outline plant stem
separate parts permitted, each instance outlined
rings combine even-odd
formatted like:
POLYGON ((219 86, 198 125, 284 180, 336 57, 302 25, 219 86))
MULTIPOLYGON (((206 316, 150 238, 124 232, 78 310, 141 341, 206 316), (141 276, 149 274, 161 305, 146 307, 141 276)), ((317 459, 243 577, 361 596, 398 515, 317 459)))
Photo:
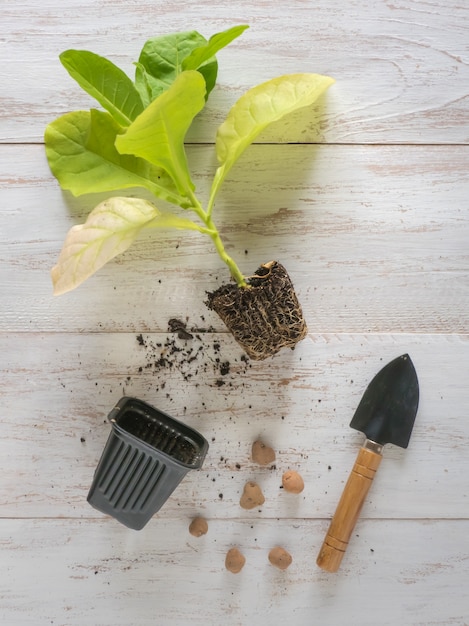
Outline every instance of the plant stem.
POLYGON ((191 191, 190 195, 190 199, 192 203, 192 209, 206 226, 208 232, 207 233, 212 240, 219 255, 223 262, 228 266, 231 275, 238 287, 243 288, 248 287, 246 280, 235 261, 227 253, 219 233, 218 229, 213 221, 209 212, 204 210, 200 203, 194 194, 191 191))
POLYGON ((235 261, 227 254, 217 228, 210 217, 207 216, 207 226, 211 231, 209 235, 212 240, 219 255, 228 267, 232 277, 236 282, 238 287, 243 288, 248 286, 245 278, 235 261))

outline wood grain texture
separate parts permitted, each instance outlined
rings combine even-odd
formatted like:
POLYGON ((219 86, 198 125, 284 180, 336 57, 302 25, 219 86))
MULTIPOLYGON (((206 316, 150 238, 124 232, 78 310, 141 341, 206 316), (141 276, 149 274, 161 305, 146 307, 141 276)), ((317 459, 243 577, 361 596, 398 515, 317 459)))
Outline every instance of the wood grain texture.
POLYGON ((281 4, 273 0, 256 3, 246 0, 229 3, 187 0, 182 11, 179 2, 161 0, 95 2, 88 0, 69 0, 65 3, 27 1, 1 6, 4 35, 0 43, 4 91, 0 124, 0 138, 5 142, 41 142, 45 126, 57 116, 70 110, 90 107, 92 100, 80 91, 59 63, 58 55, 67 48, 84 48, 109 57, 130 75, 143 43, 149 37, 179 30, 197 29, 207 36, 238 23, 248 23, 252 27, 239 40, 220 54, 219 85, 191 138, 194 142, 212 142, 216 126, 222 121, 228 109, 247 88, 276 75, 301 71, 334 75, 338 84, 328 93, 326 111, 311 112, 309 123, 298 125, 298 116, 265 134, 263 141, 281 141, 366 143, 468 143, 469 61, 467 42, 469 35, 469 7, 464 4, 438 0, 424 3, 413 0, 403 0, 397 3, 358 0, 346 6, 339 0, 319 0, 314 3, 296 0, 281 4))
POLYGON ((467 212, 469 155, 469 5, 448 0, 381 2, 372 0, 264 1, 172 0, 27 0, 1 3, 0 184, 0 549, 0 623, 10 626, 134 626, 199 624, 323 626, 353 625, 468 626, 469 387, 469 220, 467 212), (227 271, 202 236, 168 232, 144 237, 75 292, 53 299, 49 274, 69 227, 82 221, 102 196, 77 199, 61 192, 46 163, 42 142, 45 125, 63 113, 95 105, 64 71, 57 57, 66 48, 86 48, 108 57, 130 74, 144 40, 154 35, 195 28, 207 36, 241 22, 252 27, 220 55, 219 83, 189 136, 188 158, 201 199, 207 198, 216 163, 213 146, 216 130, 230 107, 246 89, 275 75, 301 71, 327 73, 337 80, 316 108, 295 114, 264 132, 231 172, 214 213, 228 248, 246 274, 275 257, 288 268, 304 309, 310 335, 293 351, 284 351, 267 362, 247 362, 219 319, 204 306, 204 294, 227 280, 227 271), (89 507, 85 499, 110 429, 106 415, 123 394, 138 396, 202 431, 211 445, 202 471, 189 473, 156 517, 140 532, 131 531, 89 507), (420 407, 408 450, 386 445, 379 473, 366 500, 339 572, 331 575, 316 567, 315 559, 364 436, 347 427, 368 382, 386 362, 407 351, 412 357, 420 382, 420 407), (245 512, 238 502, 247 480, 259 481, 267 500, 261 509, 245 512), (275 466, 259 468, 250 458, 251 443, 259 437, 277 450, 275 466), (246 567, 235 577, 223 568, 226 551, 237 545, 246 556, 246 567), (306 484, 299 496, 281 490, 281 475, 287 469, 299 470, 306 484), (281 573, 268 563, 268 552, 279 544, 294 557, 289 569, 281 573), (167 330, 172 316, 185 320, 194 337, 186 342, 167 330), (208 518, 209 534, 196 540, 187 530, 195 514, 208 518))
MULTIPOLYGON (((259 265, 274 258, 286 266, 297 290, 311 332, 436 332, 465 333, 469 327, 469 222, 467 218, 469 147, 333 146, 277 146, 275 151, 265 146, 254 146, 232 173, 214 213, 229 251, 246 275, 252 274, 259 265)), ((216 254, 209 239, 197 234, 163 231, 142 237, 136 244, 71 294, 53 299, 49 271, 56 261, 68 228, 85 220, 88 211, 109 194, 75 199, 62 193, 47 167, 42 146, 6 146, 1 152, 3 209, 0 215, 0 279, 5 288, 1 304, 0 329, 9 330, 166 331, 170 317, 189 317, 191 325, 204 323, 222 333, 224 325, 204 304, 205 294, 228 280, 228 272, 216 254)), ((215 167, 212 147, 192 147, 189 157, 201 198, 206 198, 215 167)))
POLYGON ((209 534, 197 539, 188 533, 190 519, 181 516, 176 520, 154 520, 138 534, 108 521, 48 520, 1 520, 0 525, 3 576, 0 585, 0 617, 4 624, 44 626, 57 623, 73 626, 111 624, 118 626, 165 624, 176 626, 216 624, 223 615, 223 622, 235 626, 255 623, 268 624, 310 624, 313 617, 328 626, 346 623, 374 626, 378 615, 383 626, 404 623, 409 626, 448 625, 467 626, 467 578, 469 574, 469 554, 461 549, 460 537, 467 535, 469 528, 468 520, 418 522, 411 520, 396 522, 381 520, 365 522, 354 540, 341 571, 333 576, 315 567, 314 556, 324 531, 324 521, 281 519, 275 523, 249 520, 209 520, 209 534), (293 562, 285 573, 275 569, 268 563, 268 552, 274 545, 282 545, 292 554, 293 562), (225 554, 233 546, 238 546, 247 559, 241 574, 232 575, 224 569, 225 554), (406 550, 397 550, 404 537, 406 541, 406 550))
POLYGON ((364 437, 348 426, 368 382, 385 363, 406 352, 410 353, 420 380, 421 403, 408 450, 386 445, 384 457, 363 517, 406 518, 467 518, 469 457, 469 424, 465 417, 468 396, 466 363, 469 338, 443 335, 311 335, 292 352, 288 350, 266 363, 242 362, 240 348, 225 335, 200 335, 186 344, 171 334, 144 335, 142 346, 134 333, 63 334, 59 333, 5 333, 0 336, 0 352, 3 356, 0 389, 4 411, 3 428, 7 436, 0 438, 0 498, 3 515, 10 517, 99 517, 85 502, 92 477, 110 430, 106 416, 122 395, 138 396, 201 431, 211 445, 202 471, 189 473, 162 511, 163 518, 194 514, 199 507, 209 517, 236 518, 243 514, 238 503, 245 481, 256 480, 262 484, 266 500, 261 517, 325 518, 332 515, 364 437), (277 451, 276 468, 256 466, 250 459, 251 444, 260 437, 277 451), (305 491, 298 497, 280 490, 282 472, 288 469, 298 470, 305 480, 305 491), (221 363, 229 363, 229 373, 221 374, 221 363), (160 365, 161 355, 167 356, 167 364, 160 365))

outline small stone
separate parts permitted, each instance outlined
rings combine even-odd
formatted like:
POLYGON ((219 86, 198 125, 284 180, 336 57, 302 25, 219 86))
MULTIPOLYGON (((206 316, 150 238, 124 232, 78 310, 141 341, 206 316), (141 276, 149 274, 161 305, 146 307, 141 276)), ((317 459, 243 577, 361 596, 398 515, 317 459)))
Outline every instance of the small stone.
POLYGON ((204 535, 208 532, 208 524, 206 520, 201 517, 195 517, 192 521, 189 527, 190 534, 196 537, 200 537, 204 535))
POLYGON ((252 481, 248 481, 250 482, 246 483, 240 501, 240 506, 245 509, 252 509, 265 503, 265 499, 261 489, 258 484, 252 481))
POLYGON ((232 573, 236 574, 241 571, 245 564, 246 560, 242 553, 240 552, 238 548, 231 548, 227 553, 225 560, 225 565, 226 569, 232 573))
POLYGON ((282 485, 285 491, 292 493, 298 494, 302 492, 304 488, 304 483, 303 479, 299 473, 292 470, 288 470, 283 474, 282 479, 282 485))
POLYGON ((258 440, 253 443, 252 448, 252 460, 260 465, 267 465, 274 462, 276 458, 275 451, 260 440, 258 440))
POLYGON ((271 564, 277 568, 281 570, 286 570, 291 564, 293 560, 291 556, 284 548, 280 547, 274 547, 269 553, 268 557, 271 564))

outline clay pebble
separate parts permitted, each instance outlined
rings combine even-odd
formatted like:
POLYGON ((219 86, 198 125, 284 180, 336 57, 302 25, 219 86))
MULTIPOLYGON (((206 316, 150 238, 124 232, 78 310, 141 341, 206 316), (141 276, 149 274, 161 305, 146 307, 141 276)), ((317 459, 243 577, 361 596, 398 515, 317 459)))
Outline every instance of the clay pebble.
POLYGON ((192 521, 189 527, 189 533, 195 537, 200 537, 204 535, 208 532, 208 523, 204 518, 200 517, 195 517, 192 521))
POLYGON ((277 546, 270 550, 268 558, 271 564, 277 568, 281 570, 286 570, 290 566, 292 562, 292 558, 290 554, 283 548, 277 546))
POLYGON ((231 548, 227 553, 225 560, 225 565, 226 569, 232 573, 236 574, 240 572, 244 566, 246 561, 244 555, 240 552, 238 548, 231 548))
POLYGON ((257 440, 253 443, 251 452, 252 460, 256 463, 260 465, 267 465, 274 462, 276 458, 276 454, 275 451, 260 440, 257 440))
POLYGON ((259 485, 252 481, 250 481, 245 484, 244 488, 243 493, 240 499, 240 506, 245 509, 252 509, 257 506, 261 506, 265 502, 265 498, 259 485))
POLYGON ((283 474, 282 479, 282 485, 285 491, 292 493, 298 494, 302 492, 304 488, 304 483, 303 479, 299 473, 292 470, 288 470, 283 474))

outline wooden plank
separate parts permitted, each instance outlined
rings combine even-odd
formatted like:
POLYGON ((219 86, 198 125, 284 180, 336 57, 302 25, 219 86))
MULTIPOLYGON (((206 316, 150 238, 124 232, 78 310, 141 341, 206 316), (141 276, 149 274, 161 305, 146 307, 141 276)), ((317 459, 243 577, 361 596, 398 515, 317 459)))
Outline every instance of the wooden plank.
POLYGON ((325 108, 297 116, 264 135, 263 141, 339 142, 352 143, 469 143, 468 93, 469 75, 467 51, 468 29, 468 6, 440 0, 424 4, 403 0, 397 4, 362 0, 346 5, 338 0, 322 0, 312 3, 295 0, 283 4, 270 0, 255 6, 248 0, 238 0, 235 11, 231 4, 211 3, 201 6, 199 1, 187 0, 181 12, 179 3, 150 1, 101 3, 84 0, 40 4, 35 0, 2 7, 3 36, 0 45, 3 72, 2 115, 0 119, 0 140, 4 142, 41 142, 46 124, 65 112, 91 106, 93 101, 76 87, 59 63, 58 55, 67 48, 84 48, 109 57, 132 76, 134 71, 133 65, 145 40, 153 35, 197 29, 207 36, 238 23, 249 23, 252 28, 220 55, 219 88, 213 93, 207 109, 190 135, 191 142, 212 142, 216 128, 237 98, 248 88, 277 75, 305 71, 333 75, 338 82, 327 97, 325 108))
POLYGON ((72 0, 26 1, 1 6, 2 103, 0 117, 0 398, 2 405, 0 448, 0 623, 7 625, 103 625, 272 624, 468 626, 468 458, 469 224, 467 213, 469 150, 469 6, 444 1, 381 3, 372 1, 304 0, 224 3, 72 0), (233 170, 215 210, 227 247, 247 275, 273 257, 286 264, 298 291, 310 332, 298 347, 259 364, 246 359, 219 319, 204 306, 205 294, 227 280, 227 272, 202 236, 168 232, 147 236, 71 295, 53 299, 49 275, 66 234, 102 197, 75 199, 61 192, 47 165, 42 144, 45 125, 64 112, 94 105, 59 65, 58 54, 67 47, 86 48, 109 57, 131 75, 142 43, 151 35, 194 28, 207 35, 246 21, 252 28, 220 54, 219 84, 189 134, 188 157, 201 198, 206 200, 215 168, 214 136, 230 107, 247 88, 280 73, 310 71, 333 75, 337 81, 318 105, 269 128, 233 170), (123 394, 138 396, 197 428, 211 443, 203 469, 188 474, 160 512, 137 534, 91 508, 85 499, 110 429, 106 415, 123 394), (313 563, 363 438, 347 426, 367 384, 384 363, 407 351, 419 374, 421 401, 409 449, 388 446, 339 573, 331 577, 313 563), (267 500, 260 510, 244 511, 238 501, 247 480, 258 480, 267 500), (276 464, 262 469, 250 459, 251 443, 259 437, 276 449, 276 464), (237 544, 248 560, 242 573, 234 577, 223 568, 227 549, 237 544), (266 556, 275 544, 289 549, 294 563, 285 573, 272 568, 266 556), (297 496, 280 489, 282 472, 292 467, 305 479, 305 491, 297 496), (189 521, 199 513, 209 518, 209 534, 197 540, 188 533, 189 521), (185 341, 167 330, 171 316, 187 321, 193 339, 185 341))
POLYGON ((276 523, 246 520, 209 520, 209 533, 199 540, 190 536, 187 529, 190 520, 180 516, 178 520, 156 521, 139 534, 109 522, 64 520, 1 520, 0 525, 3 576, 0 581, 0 616, 3 624, 44 626, 51 624, 115 626, 162 624, 182 626, 189 624, 279 624, 288 621, 298 624, 308 624, 316 617, 326 626, 348 623, 353 624, 394 626, 400 622, 409 626, 467 625, 467 578, 469 574, 469 557, 464 540, 469 530, 468 520, 438 521, 367 521, 362 524, 339 573, 330 576, 315 567, 314 559, 325 529, 324 521, 280 520, 276 523), (281 572, 270 565, 267 558, 270 548, 280 544, 290 551, 294 561, 287 571, 281 572), (246 566, 237 576, 224 569, 226 551, 237 544, 246 556, 246 566))
MULTIPOLYGON (((217 205, 215 214, 229 251, 246 275, 252 274, 260 264, 275 258, 287 266, 297 290, 311 332, 434 332, 465 333, 469 327, 469 221, 467 212, 469 147, 446 147, 350 146, 253 146, 231 173, 217 205)), ((53 299, 49 271, 56 261, 66 233, 73 224, 85 221, 87 212, 107 195, 77 199, 63 194, 48 169, 41 146, 4 146, 0 152, 2 211, 0 215, 0 281, 3 286, 0 322, 1 330, 166 331, 170 317, 189 318, 192 325, 206 324, 223 333, 224 325, 204 304, 205 294, 228 280, 228 273, 211 246, 200 234, 185 234, 180 231, 163 231, 146 236, 73 293, 53 299)), ((202 199, 206 199, 215 167, 212 147, 197 146, 189 150, 192 171, 202 199)))
POLYGON ((421 403, 409 449, 386 446, 383 462, 362 515, 371 518, 467 518, 469 423, 465 416, 468 397, 467 384, 468 336, 422 335, 310 335, 292 352, 287 350, 267 362, 244 362, 239 347, 225 335, 201 334, 186 343, 173 335, 143 335, 143 344, 134 333, 58 334, 0 333, 2 421, 0 444, 0 487, 1 515, 8 517, 103 517, 89 506, 85 499, 110 429, 105 417, 122 394, 137 396, 195 427, 207 437, 211 446, 202 471, 189 473, 160 513, 161 519, 189 517, 199 511, 212 518, 237 518, 242 514, 253 519, 304 518, 331 517, 364 436, 347 427, 368 382, 385 363, 406 351, 412 356, 420 381, 421 403), (267 499, 261 511, 243 512, 238 504, 245 482, 257 479, 267 499), (275 467, 260 468, 250 460, 251 444, 259 437, 278 451, 275 467), (282 472, 296 468, 304 477, 306 488, 298 497, 280 490, 282 472))

